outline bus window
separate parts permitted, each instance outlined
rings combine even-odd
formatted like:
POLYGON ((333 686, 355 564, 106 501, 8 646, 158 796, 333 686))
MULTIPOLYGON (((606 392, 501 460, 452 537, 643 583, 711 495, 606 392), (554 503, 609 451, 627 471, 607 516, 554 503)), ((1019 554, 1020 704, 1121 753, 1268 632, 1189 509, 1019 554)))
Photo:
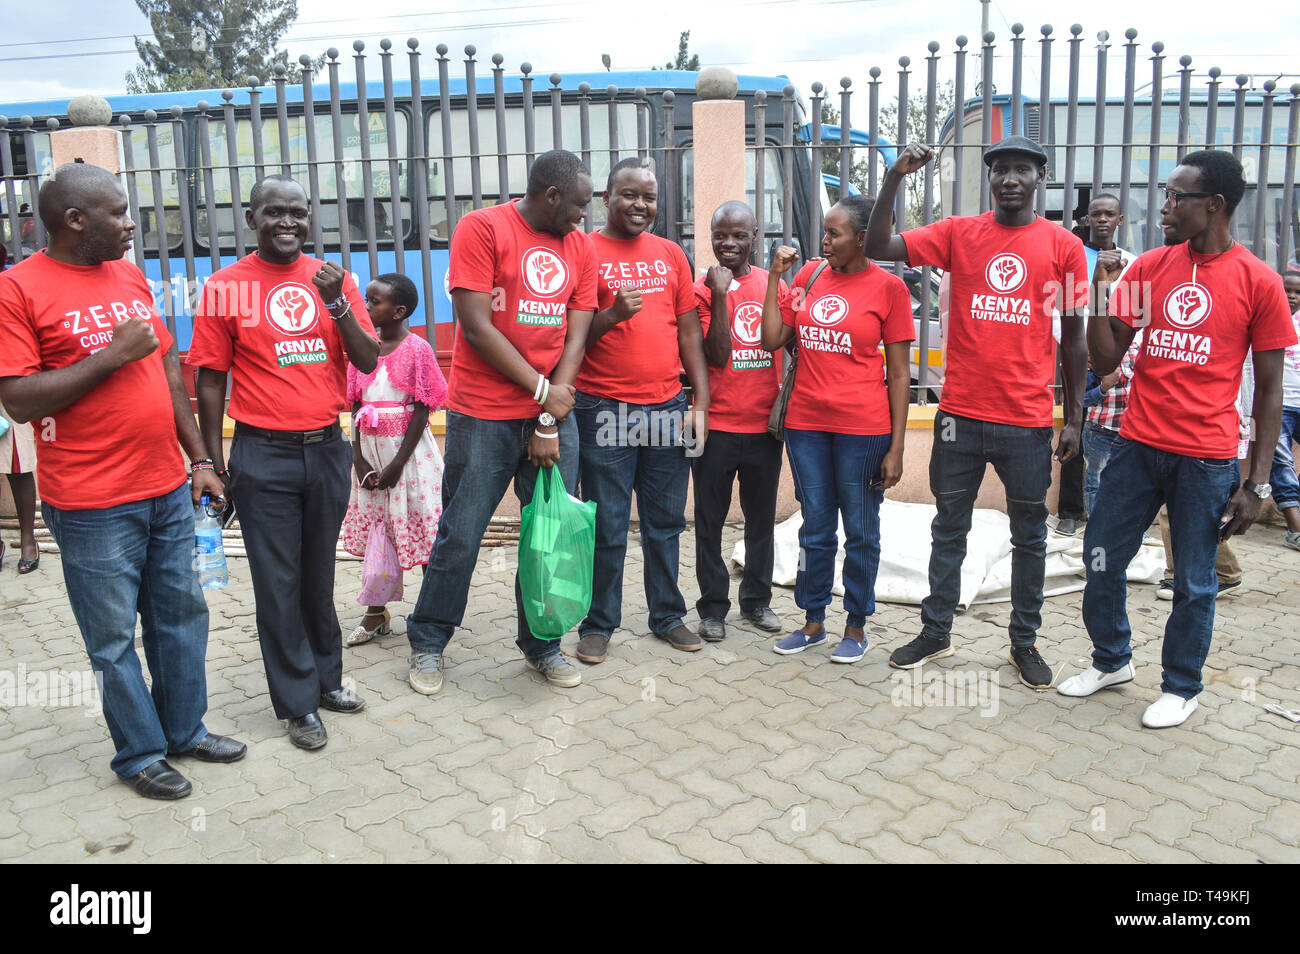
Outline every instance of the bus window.
MULTIPOLYGON (((159 249, 159 223, 154 191, 147 131, 145 127, 132 125, 130 132, 134 163, 134 176, 138 199, 137 220, 137 235, 141 237, 146 250, 156 253, 159 249)), ((176 170, 176 147, 174 137, 180 125, 163 121, 156 126, 162 193, 163 216, 168 248, 179 248, 182 240, 178 178, 176 170)), ((182 129, 182 155, 184 155, 184 133, 182 129)))
MULTIPOLYGON (((428 116, 429 194, 431 239, 447 241, 442 125, 439 113, 435 111, 428 116)), ((593 100, 589 107, 592 176, 595 196, 592 205, 592 228, 598 228, 605 223, 605 207, 600 198, 609 174, 609 136, 607 104, 593 100)), ((481 186, 484 205, 494 205, 501 201, 497 155, 496 119, 494 109, 481 107, 478 117, 481 186)), ((471 161, 468 155, 468 111, 463 107, 456 107, 451 114, 451 134, 456 150, 452 168, 459 217, 472 209, 471 161)), ((524 153, 523 107, 505 109, 506 145, 510 153, 507 162, 509 198, 521 196, 526 192, 526 157, 524 153)), ((617 150, 620 157, 636 156, 637 147, 636 104, 630 102, 617 104, 617 150)), ((561 108, 563 147, 580 155, 581 131, 580 107, 578 103, 564 103, 561 108)), ((539 154, 553 149, 552 116, 550 105, 534 109, 535 152, 539 154)))
MULTIPOLYGON (((764 240, 756 243, 760 267, 765 267, 764 254, 769 254, 782 244, 784 215, 782 207, 783 185, 777 151, 779 147, 769 144, 771 148, 764 149, 764 187, 761 208, 761 216, 764 240)), ((693 183, 693 150, 686 148, 680 152, 680 183, 678 209, 680 243, 690 259, 695 260, 693 183)), ((756 152, 748 146, 745 153, 745 169, 746 181, 745 202, 753 209, 759 208, 756 198, 756 152)), ((795 239, 795 247, 801 244, 795 239)))
MULTIPOLYGON (((331 246, 341 245, 340 220, 347 222, 349 238, 354 247, 365 247, 364 194, 365 165, 361 160, 359 117, 354 113, 341 116, 340 124, 343 140, 343 179, 347 202, 347 214, 340 216, 335 172, 332 116, 324 113, 314 116, 319 175, 319 195, 324 241, 331 246)), ((374 210, 376 239, 380 243, 393 241, 392 192, 388 153, 387 121, 382 111, 370 111, 367 120, 371 159, 369 174, 375 201, 374 210)), ((214 169, 214 199, 217 210, 217 231, 223 251, 232 251, 234 246, 231 212, 231 185, 225 124, 217 121, 209 124, 209 141, 214 169)), ((249 195, 256 179, 251 122, 245 119, 236 124, 241 205, 246 209, 249 195)), ((307 189, 309 181, 304 116, 288 118, 290 174, 307 189)), ((281 157, 278 120, 264 117, 261 130, 266 174, 280 173, 281 157)), ((208 232, 205 187, 201 175, 198 181, 196 228, 198 240, 206 246, 208 232)), ((397 138, 401 155, 407 152, 407 116, 399 111, 395 115, 397 138)), ((399 196, 406 193, 409 161, 403 160, 400 165, 399 196)), ((410 232, 410 203, 404 200, 402 211, 406 234, 410 232)), ((251 229, 244 227, 245 246, 254 247, 257 241, 251 229)))

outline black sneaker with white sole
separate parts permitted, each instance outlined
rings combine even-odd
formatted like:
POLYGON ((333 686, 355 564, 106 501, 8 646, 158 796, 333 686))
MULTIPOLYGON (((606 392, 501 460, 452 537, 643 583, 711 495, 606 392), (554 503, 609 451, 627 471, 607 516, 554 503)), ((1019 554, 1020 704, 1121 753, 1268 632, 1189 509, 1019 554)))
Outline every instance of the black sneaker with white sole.
POLYGON ((1018 672, 1020 680, 1026 686, 1041 691, 1050 688, 1054 678, 1054 672, 1033 646, 1022 648, 1012 648, 1009 659, 1018 672))
POLYGON ((936 637, 920 635, 907 644, 893 651, 890 656, 889 663, 891 667, 901 669, 912 669, 929 660, 950 656, 956 651, 952 648, 950 637, 936 637))

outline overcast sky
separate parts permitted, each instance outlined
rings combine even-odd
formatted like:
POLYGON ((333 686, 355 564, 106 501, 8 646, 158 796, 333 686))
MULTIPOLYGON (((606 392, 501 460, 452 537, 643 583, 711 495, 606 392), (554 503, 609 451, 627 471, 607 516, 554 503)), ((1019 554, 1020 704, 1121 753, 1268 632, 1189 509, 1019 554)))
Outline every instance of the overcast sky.
MULTIPOLYGON (((840 76, 848 75, 863 89, 872 65, 885 70, 888 91, 896 89, 899 55, 911 56, 917 85, 923 90, 926 43, 939 40, 944 70, 949 69, 956 35, 965 33, 977 48, 981 11, 978 0, 714 0, 653 0, 637 4, 592 0, 479 0, 472 11, 429 12, 429 0, 381 0, 364 5, 375 12, 361 28, 353 0, 299 0, 299 20, 280 44, 294 53, 319 53, 332 45, 348 51, 352 39, 365 39, 372 50, 380 37, 390 37, 403 52, 406 37, 416 36, 430 60, 439 41, 459 53, 468 42, 476 45, 487 70, 491 53, 502 52, 509 72, 528 59, 540 75, 601 69, 601 53, 610 53, 616 70, 661 66, 675 55, 679 31, 691 29, 691 48, 706 65, 726 65, 741 72, 790 75, 805 95, 814 79, 837 91, 840 76)), ((1044 22, 1055 26, 1053 79, 1064 83, 1069 25, 1078 21, 1084 28, 1083 74, 1092 77, 1097 31, 1112 32, 1111 92, 1119 91, 1123 33, 1129 26, 1139 30, 1139 83, 1150 80, 1150 45, 1158 39, 1166 43, 1166 74, 1176 71, 1179 55, 1190 54, 1198 72, 1218 65, 1226 74, 1249 73, 1263 79, 1285 73, 1283 89, 1300 80, 1300 7, 1289 3, 1242 5, 1239 16, 1218 0, 1183 0, 1177 4, 1106 0, 1068 3, 1061 0, 1000 0, 990 5, 990 26, 1003 53, 1009 53, 1010 25, 1018 20, 1026 26, 1026 91, 1038 90, 1039 28, 1044 22)), ((0 103, 123 91, 125 74, 137 64, 131 34, 149 35, 147 22, 132 0, 45 0, 37 4, 9 0, 0 37, 0 103)), ((1009 60, 997 59, 997 86, 1009 89, 1009 60)))

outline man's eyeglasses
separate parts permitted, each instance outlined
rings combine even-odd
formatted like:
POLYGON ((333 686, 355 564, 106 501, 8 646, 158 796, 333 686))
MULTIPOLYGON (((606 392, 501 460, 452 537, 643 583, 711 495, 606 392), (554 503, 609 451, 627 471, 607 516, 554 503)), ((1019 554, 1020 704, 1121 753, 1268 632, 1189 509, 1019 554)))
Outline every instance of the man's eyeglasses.
POLYGON ((1176 208, 1181 200, 1188 199, 1196 199, 1213 197, 1216 193, 1204 192, 1181 192, 1165 187, 1164 192, 1166 200, 1172 208, 1176 208))

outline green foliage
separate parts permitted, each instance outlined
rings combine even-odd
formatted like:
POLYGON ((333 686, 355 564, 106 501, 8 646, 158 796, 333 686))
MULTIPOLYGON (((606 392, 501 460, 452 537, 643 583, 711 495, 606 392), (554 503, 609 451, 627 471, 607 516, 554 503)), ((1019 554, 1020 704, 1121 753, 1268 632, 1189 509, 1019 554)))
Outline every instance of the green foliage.
MULTIPOLYGON (((141 62, 126 77, 127 91, 132 93, 243 86, 251 74, 265 83, 271 79, 275 62, 287 66, 291 80, 300 80, 300 65, 275 46, 297 17, 297 0, 135 0, 137 7, 148 17, 154 39, 134 39, 141 62)), ((312 61, 317 70, 325 58, 312 61)))
MULTIPOLYGON (((699 71, 700 67, 700 61, 698 53, 693 55, 689 53, 689 44, 690 30, 685 30, 680 35, 678 49, 675 60, 666 63, 663 69, 672 70, 699 71)), ((658 66, 652 66, 651 70, 658 70, 658 66)))

